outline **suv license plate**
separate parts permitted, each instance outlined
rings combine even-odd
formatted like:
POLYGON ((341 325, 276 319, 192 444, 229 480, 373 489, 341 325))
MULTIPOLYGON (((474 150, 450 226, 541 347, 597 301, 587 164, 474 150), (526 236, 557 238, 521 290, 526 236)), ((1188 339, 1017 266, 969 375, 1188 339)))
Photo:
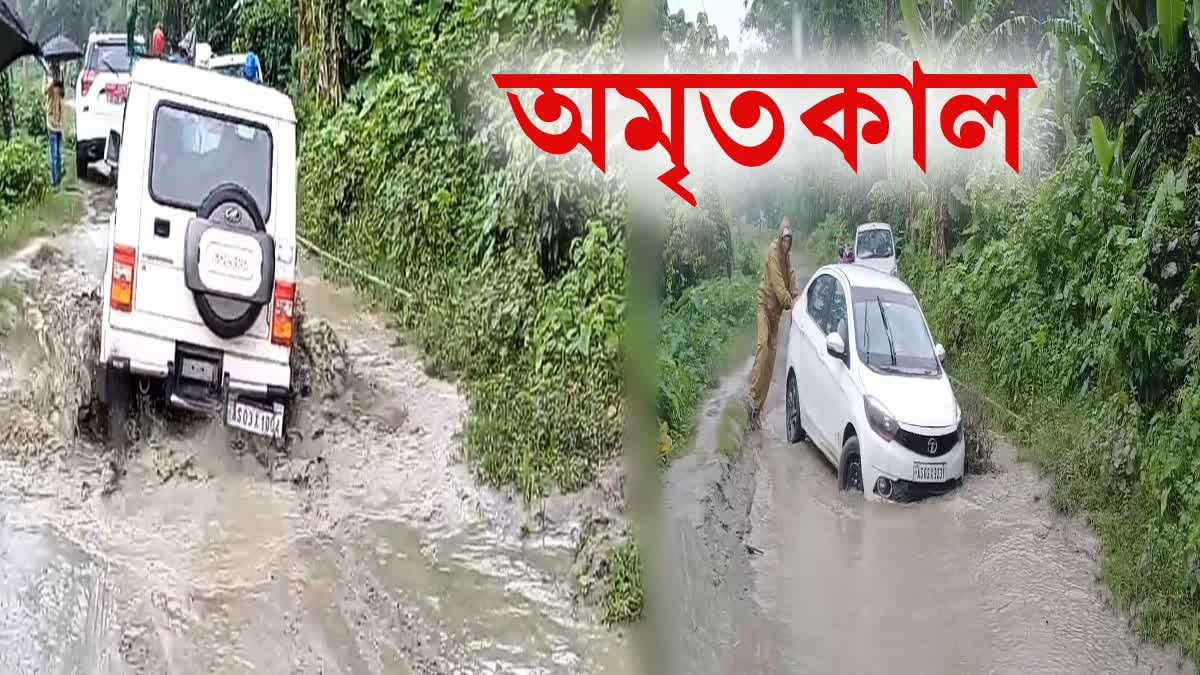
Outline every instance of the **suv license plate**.
POLYGON ((913 481, 923 481, 940 482, 945 480, 945 463, 929 463, 915 462, 913 472, 913 481))
POLYGON ((283 425, 283 406, 277 404, 274 410, 269 410, 230 398, 227 404, 227 414, 226 421, 229 426, 259 435, 275 438, 281 438, 283 425))

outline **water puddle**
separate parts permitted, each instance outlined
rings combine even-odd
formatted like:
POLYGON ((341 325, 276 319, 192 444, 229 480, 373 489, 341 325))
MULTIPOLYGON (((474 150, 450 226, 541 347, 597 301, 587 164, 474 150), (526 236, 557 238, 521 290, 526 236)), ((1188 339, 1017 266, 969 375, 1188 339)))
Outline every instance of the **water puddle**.
POLYGON ((126 672, 120 653, 121 634, 118 628, 108 565, 65 541, 41 523, 41 519, 10 499, 0 499, 0 646, 0 671, 9 673, 26 672, 81 672, 113 674, 126 672))

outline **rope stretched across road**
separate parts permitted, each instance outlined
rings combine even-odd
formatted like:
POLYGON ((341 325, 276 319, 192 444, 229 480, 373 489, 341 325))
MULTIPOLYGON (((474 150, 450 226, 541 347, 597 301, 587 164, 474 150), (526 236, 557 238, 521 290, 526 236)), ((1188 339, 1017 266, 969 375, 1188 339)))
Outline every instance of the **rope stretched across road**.
POLYGON ((1022 424, 1026 424, 1025 418, 992 399, 977 388, 967 383, 963 382, 947 373, 947 376, 955 386, 961 386, 972 391, 976 395, 980 397, 988 403, 992 408, 997 409, 1016 419, 1022 424))
POLYGON ((410 301, 412 300, 412 293, 396 287, 376 276, 364 271, 320 248, 304 237, 297 234, 297 240, 307 249, 326 259, 339 264, 359 276, 410 301))

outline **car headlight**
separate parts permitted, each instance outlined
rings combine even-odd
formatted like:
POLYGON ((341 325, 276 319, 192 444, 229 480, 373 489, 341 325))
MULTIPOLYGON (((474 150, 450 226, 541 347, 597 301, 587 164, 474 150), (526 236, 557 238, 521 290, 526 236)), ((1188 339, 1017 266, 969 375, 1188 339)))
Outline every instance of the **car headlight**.
POLYGON ((878 399, 868 395, 864 397, 864 406, 867 419, 870 426, 878 435, 888 441, 893 439, 898 429, 898 424, 896 420, 878 399))

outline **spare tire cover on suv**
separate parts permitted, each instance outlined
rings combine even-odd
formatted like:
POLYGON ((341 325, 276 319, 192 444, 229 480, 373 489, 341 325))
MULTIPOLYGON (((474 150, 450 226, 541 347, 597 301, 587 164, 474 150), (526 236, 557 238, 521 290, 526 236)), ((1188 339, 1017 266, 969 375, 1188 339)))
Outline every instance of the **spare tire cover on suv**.
POLYGON ((208 224, 193 220, 189 225, 187 244, 189 248, 185 256, 185 270, 198 312, 206 326, 217 336, 227 339, 242 335, 249 330, 270 298, 270 290, 274 282, 274 264, 273 243, 265 232, 265 223, 254 199, 245 189, 235 184, 227 183, 217 187, 204 199, 197 211, 198 218, 206 220, 208 224), (203 230, 214 226, 221 229, 244 231, 260 241, 264 238, 270 242, 270 250, 263 246, 262 282, 259 291, 252 296, 234 297, 229 294, 200 289, 205 287, 192 281, 200 278, 200 240, 203 230))

